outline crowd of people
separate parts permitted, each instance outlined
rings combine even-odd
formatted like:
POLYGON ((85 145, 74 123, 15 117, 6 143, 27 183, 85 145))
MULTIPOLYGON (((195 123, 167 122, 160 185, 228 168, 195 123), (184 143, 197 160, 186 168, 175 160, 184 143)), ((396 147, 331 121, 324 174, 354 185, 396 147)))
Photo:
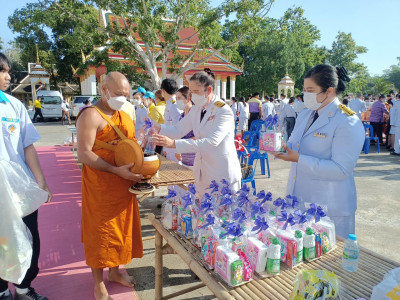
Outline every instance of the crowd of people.
MULTIPOLYGON (((345 69, 322 64, 312 68, 304 77, 304 94, 287 99, 283 94, 277 100, 273 94, 262 101, 259 93, 237 99, 233 97, 230 106, 215 93, 215 74, 209 69, 192 74, 187 86, 179 87, 174 79, 164 79, 159 90, 152 92, 140 87, 130 96, 130 83, 125 76, 117 71, 108 73, 102 86, 100 99, 93 105, 85 105, 77 117, 78 157, 82 164, 82 238, 87 266, 91 267, 94 283, 94 295, 96 299, 110 299, 103 278, 103 270, 109 267, 108 280, 130 287, 134 285, 134 279, 119 272, 119 266, 143 256, 143 249, 139 208, 136 196, 129 192, 129 187, 142 179, 144 175, 131 172, 133 163, 118 167, 115 163, 115 153, 110 146, 115 145, 123 137, 134 140, 151 118, 154 132, 152 139, 158 146, 157 151, 168 158, 193 169, 198 198, 203 197, 211 180, 225 181, 234 193, 241 187, 241 169, 234 142, 235 135, 250 130, 254 121, 278 114, 279 118, 278 127, 286 133, 288 138, 284 153, 272 153, 277 159, 292 162, 286 192, 301 199, 328 206, 328 215, 335 223, 337 234, 343 237, 355 232, 355 215, 357 199, 353 172, 365 140, 365 132, 360 117, 366 108, 360 95, 348 102, 351 109, 343 105, 338 99, 346 87, 345 83, 350 80, 345 69)), ((11 135, 2 125, 3 135, 10 134, 10 139, 0 139, 1 154, 2 158, 20 163, 41 188, 50 192, 41 170, 33 144, 39 137, 20 101, 2 92, 7 89, 10 81, 9 71, 12 65, 4 55, 0 53, 0 99, 2 122, 13 122, 19 130, 11 135)), ((38 273, 39 239, 37 212, 23 219, 32 234, 34 254, 31 265, 23 282, 16 286, 15 299, 30 300, 47 300, 31 287, 31 283, 38 273)), ((383 116, 390 113, 390 133, 394 135, 393 143, 394 153, 399 153, 400 97, 393 94, 391 108, 385 105, 386 96, 380 97, 372 104, 370 120, 379 135, 379 125, 372 123, 383 123, 383 116)), ((0 300, 13 300, 6 281, 0 279, 0 300)))
MULTIPOLYGON (((380 94, 375 97, 370 94, 357 93, 355 97, 352 93, 343 95, 341 103, 352 109, 360 120, 371 125, 373 129, 373 133, 374 137, 378 137, 381 144, 386 146, 392 155, 400 155, 400 116, 400 95, 393 90, 388 95, 380 94)), ((237 98, 232 96, 230 105, 237 122, 238 133, 242 135, 246 131, 250 130, 252 121, 260 119, 264 120, 269 116, 278 115, 279 119, 278 125, 278 129, 284 132, 287 139, 289 139, 295 126, 296 120, 300 113, 306 108, 304 104, 303 94, 287 98, 283 93, 277 99, 275 95, 265 96, 263 101, 260 100, 260 94, 257 92, 245 98, 244 96, 237 98)))

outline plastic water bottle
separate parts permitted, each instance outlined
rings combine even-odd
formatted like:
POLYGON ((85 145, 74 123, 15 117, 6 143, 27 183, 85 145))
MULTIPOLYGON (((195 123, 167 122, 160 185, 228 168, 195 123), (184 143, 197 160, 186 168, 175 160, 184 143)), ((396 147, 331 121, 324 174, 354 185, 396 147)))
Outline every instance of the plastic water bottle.
POLYGON ((359 246, 357 242, 357 236, 354 234, 349 234, 348 238, 345 242, 344 246, 342 262, 342 268, 350 272, 356 272, 358 268, 359 254, 359 246))

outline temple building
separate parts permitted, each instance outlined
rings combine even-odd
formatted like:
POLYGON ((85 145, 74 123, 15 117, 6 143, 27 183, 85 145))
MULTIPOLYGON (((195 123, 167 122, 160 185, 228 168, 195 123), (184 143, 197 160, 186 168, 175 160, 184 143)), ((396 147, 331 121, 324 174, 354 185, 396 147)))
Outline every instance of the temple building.
MULTIPOLYGON (((200 65, 186 72, 177 80, 179 87, 187 86, 190 78, 193 74, 206 68, 212 69, 216 76, 216 94, 222 98, 227 99, 227 96, 231 97, 235 96, 235 91, 236 76, 241 75, 243 71, 239 67, 232 64, 226 57, 221 54, 216 54, 200 65), (228 89, 228 79, 229 81, 229 92, 228 89)), ((82 95, 98 95, 107 72, 105 66, 91 66, 85 70, 84 74, 80 76, 81 90, 82 95)), ((183 56, 186 56, 191 53, 198 41, 198 35, 193 34, 195 33, 194 28, 183 28, 178 34, 181 40, 188 38, 184 43, 180 44, 177 53, 183 56)), ((100 22, 101 26, 105 27, 117 21, 124 27, 124 21, 110 12, 101 10, 100 13, 100 22)), ((206 55, 212 53, 213 49, 197 50, 191 62, 198 62, 206 55)), ((110 59, 122 61, 126 63, 132 62, 119 53, 114 53, 110 47, 107 54, 110 59)), ((160 77, 162 76, 162 62, 157 62, 157 70, 160 77)), ((145 46, 138 35, 135 35, 139 44, 144 50, 145 46)), ((172 51, 168 60, 174 57, 172 51)), ((172 74, 167 73, 167 78, 172 76, 172 74)))

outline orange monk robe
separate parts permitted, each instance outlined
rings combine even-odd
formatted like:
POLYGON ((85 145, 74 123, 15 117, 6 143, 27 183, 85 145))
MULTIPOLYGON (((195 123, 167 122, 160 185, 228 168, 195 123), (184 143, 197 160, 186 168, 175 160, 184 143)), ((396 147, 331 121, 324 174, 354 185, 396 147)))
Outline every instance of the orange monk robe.
MULTIPOLYGON (((141 232, 141 224, 138 203, 135 195, 131 194, 128 190, 132 182, 110 173, 97 170, 83 164, 82 175, 82 241, 84 245, 86 263, 92 268, 97 269, 117 266, 129 263, 134 258, 139 258, 143 256, 143 248, 141 232)), ((111 119, 128 138, 135 139, 135 129, 132 121, 126 113, 115 111, 111 119)), ((113 128, 109 124, 95 135, 97 140, 109 142, 120 139, 113 128)), ((93 152, 110 164, 115 165, 114 152, 106 149, 98 149, 95 145, 93 152)))

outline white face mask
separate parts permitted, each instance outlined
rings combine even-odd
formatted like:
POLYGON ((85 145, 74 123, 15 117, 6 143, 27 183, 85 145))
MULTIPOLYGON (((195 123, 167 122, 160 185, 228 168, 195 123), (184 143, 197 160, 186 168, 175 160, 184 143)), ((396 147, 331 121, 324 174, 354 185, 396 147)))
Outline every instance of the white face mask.
POLYGON ((115 110, 120 111, 127 100, 126 101, 126 97, 122 96, 118 96, 112 97, 111 98, 110 93, 107 89, 109 95, 108 104, 111 109, 115 110))
POLYGON ((184 110, 186 105, 184 100, 176 100, 176 104, 179 110, 184 110))
POLYGON ((139 107, 141 103, 141 101, 137 99, 133 99, 133 104, 137 107, 139 107))
POLYGON ((304 97, 303 98, 305 107, 311 110, 316 110, 320 108, 322 104, 327 98, 323 101, 320 103, 317 102, 317 95, 321 93, 315 93, 303 92, 304 97))
POLYGON ((191 99, 194 104, 194 105, 202 107, 206 104, 208 99, 207 98, 205 95, 199 95, 192 93, 192 97, 191 99))

